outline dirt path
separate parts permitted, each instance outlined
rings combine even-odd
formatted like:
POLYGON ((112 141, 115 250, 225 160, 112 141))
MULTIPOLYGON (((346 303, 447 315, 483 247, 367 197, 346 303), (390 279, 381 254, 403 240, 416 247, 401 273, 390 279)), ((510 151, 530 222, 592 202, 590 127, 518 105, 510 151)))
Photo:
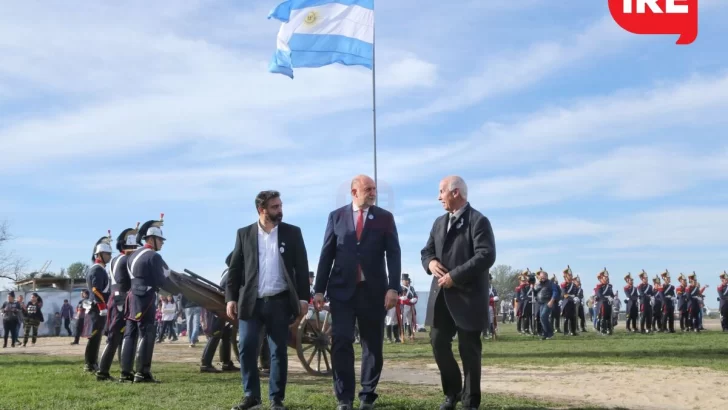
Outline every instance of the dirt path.
MULTIPOLYGON (((555 367, 519 366, 515 367, 489 366, 483 370, 482 388, 485 393, 504 393, 569 404, 586 403, 596 405, 634 409, 667 410, 680 409, 697 410, 728 409, 728 374, 701 368, 631 367, 624 366, 568 365, 555 367)), ((420 365, 386 361, 381 381, 429 385, 439 388, 440 382, 438 370, 434 364, 420 365)), ((85 344, 70 346, 71 338, 60 337, 56 338, 41 338, 35 347, 0 349, 0 364, 3 354, 34 354, 76 356, 82 360, 85 344)), ((180 341, 173 343, 161 343, 155 349, 155 361, 198 364, 204 343, 192 348, 180 341)), ((289 363, 291 373, 303 374, 304 370, 296 358, 292 357, 289 363)), ((118 369, 116 362, 112 370, 118 369)))

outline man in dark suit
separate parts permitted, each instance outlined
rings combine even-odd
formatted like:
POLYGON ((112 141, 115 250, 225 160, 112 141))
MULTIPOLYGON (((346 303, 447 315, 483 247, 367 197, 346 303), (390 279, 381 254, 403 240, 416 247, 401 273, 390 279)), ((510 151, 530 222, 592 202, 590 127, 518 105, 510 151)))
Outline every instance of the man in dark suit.
POLYGON ((261 405, 260 379, 257 364, 260 328, 264 326, 271 353, 269 388, 271 409, 282 410, 287 380, 287 343, 289 336, 289 327, 304 316, 308 310, 309 287, 308 280, 308 262, 306 249, 300 228, 282 222, 282 203, 278 191, 261 191, 254 202, 259 215, 258 221, 237 231, 236 241, 229 267, 226 288, 227 315, 234 320, 239 319, 239 350, 244 398, 233 410, 258 409, 261 405))
POLYGON ((324 292, 329 299, 332 322, 332 343, 331 347, 334 387, 338 402, 337 410, 352 410, 355 391, 354 355, 355 322, 358 322, 362 351, 360 409, 372 409, 377 396, 376 389, 383 365, 383 351, 384 320, 387 310, 395 306, 400 290, 401 264, 401 252, 394 218, 391 213, 374 205, 376 198, 376 186, 371 178, 361 175, 353 179, 351 186, 352 202, 330 213, 326 229, 314 287, 314 307, 320 311, 325 304, 324 292))
POLYGON ((444 410, 455 409, 456 403, 461 400, 464 409, 477 409, 481 400, 480 384, 482 347, 480 335, 488 326, 489 280, 489 270, 495 262, 495 240, 489 220, 478 211, 471 207, 467 200, 467 186, 461 177, 451 176, 442 180, 439 187, 439 199, 447 213, 437 218, 434 223, 427 242, 421 253, 422 263, 426 273, 433 276, 427 310, 426 325, 431 326, 431 342, 435 359, 441 374, 441 382, 446 399, 439 409, 444 410), (461 372, 452 352, 451 343, 457 333, 465 380, 463 386, 461 372))

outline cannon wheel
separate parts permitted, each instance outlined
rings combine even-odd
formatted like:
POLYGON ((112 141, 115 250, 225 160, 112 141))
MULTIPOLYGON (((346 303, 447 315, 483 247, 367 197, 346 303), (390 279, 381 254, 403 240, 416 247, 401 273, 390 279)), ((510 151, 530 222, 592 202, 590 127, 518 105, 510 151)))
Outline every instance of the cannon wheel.
POLYGON ((319 313, 311 310, 304 321, 303 319, 297 329, 296 342, 296 346, 297 354, 302 365, 309 374, 316 376, 329 376, 332 374, 331 351, 331 333, 330 312, 327 310, 323 310, 319 313))

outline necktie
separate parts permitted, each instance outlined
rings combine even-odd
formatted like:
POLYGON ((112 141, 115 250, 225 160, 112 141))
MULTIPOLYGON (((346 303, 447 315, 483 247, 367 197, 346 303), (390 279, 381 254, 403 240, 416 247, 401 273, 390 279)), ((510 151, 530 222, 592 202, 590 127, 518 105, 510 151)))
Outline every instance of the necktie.
POLYGON ((454 225, 457 218, 455 215, 451 215, 450 218, 450 223, 448 229, 448 233, 453 226, 454 225))
MULTIPOLYGON (((356 225, 356 231, 357 241, 360 241, 363 229, 363 223, 364 225, 363 216, 363 209, 359 209, 359 212, 356 225)), ((362 278, 362 270, 360 265, 358 265, 357 274, 357 284, 361 282, 362 278)))

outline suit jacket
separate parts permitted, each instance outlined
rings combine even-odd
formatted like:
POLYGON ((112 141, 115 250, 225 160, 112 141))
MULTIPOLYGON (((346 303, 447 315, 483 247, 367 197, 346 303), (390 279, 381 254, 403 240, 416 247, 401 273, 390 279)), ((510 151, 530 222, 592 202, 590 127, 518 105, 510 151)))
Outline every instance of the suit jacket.
POLYGON ((468 204, 459 219, 455 222, 448 233, 447 229, 449 214, 443 215, 435 220, 427 242, 421 253, 422 264, 427 274, 432 275, 428 264, 436 258, 450 273, 454 286, 448 289, 442 288, 438 285, 438 278, 433 276, 427 310, 425 325, 433 326, 433 321, 435 304, 440 292, 444 292, 444 300, 457 326, 465 330, 482 331, 487 327, 489 292, 489 270, 495 262, 496 257, 495 242, 491 225, 488 219, 468 204))
POLYGON ((401 268, 401 251, 396 227, 393 215, 389 212, 376 206, 370 206, 360 241, 357 241, 354 219, 353 207, 351 203, 330 213, 326 229, 314 286, 315 293, 327 293, 328 298, 339 301, 347 301, 352 298, 356 289, 357 268, 360 264, 365 278, 364 286, 372 292, 373 303, 383 303, 387 290, 391 289, 400 292, 401 268))
MULTIPOLYGON (((259 272, 258 249, 258 221, 237 231, 235 247, 233 251, 228 271, 226 283, 226 302, 234 301, 238 302, 238 319, 246 320, 251 318, 258 295, 258 276, 259 272)), ((301 231, 299 227, 281 222, 278 227, 278 246, 284 250, 280 255, 281 269, 288 284, 292 315, 289 322, 292 323, 300 313, 300 307, 299 300, 307 300, 309 288, 307 253, 301 231)))

